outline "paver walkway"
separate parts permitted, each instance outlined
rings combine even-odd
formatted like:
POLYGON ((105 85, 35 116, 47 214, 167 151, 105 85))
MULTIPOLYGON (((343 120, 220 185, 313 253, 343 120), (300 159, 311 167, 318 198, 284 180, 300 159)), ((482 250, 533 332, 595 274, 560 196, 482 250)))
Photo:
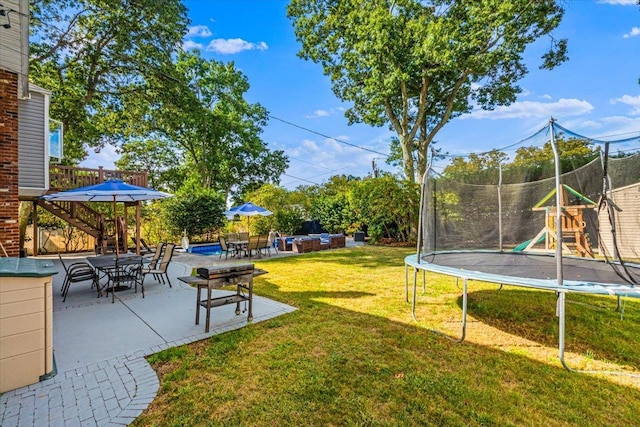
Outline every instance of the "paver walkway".
MULTIPOLYGON (((139 292, 125 291, 117 294, 116 302, 112 305, 110 297, 97 299, 94 291, 89 291, 81 284, 70 290, 66 302, 62 303, 59 293, 63 274, 54 275, 54 355, 58 373, 54 377, 29 386, 7 392, 0 397, 0 427, 24 426, 105 426, 128 425, 154 400, 160 381, 144 357, 169 348, 190 343, 248 325, 245 314, 235 315, 235 305, 213 309, 210 333, 204 334, 204 324, 194 325, 196 291, 175 278, 191 273, 191 266, 173 262, 169 271, 173 287, 154 283, 149 277, 146 282, 144 300, 139 292)), ((254 295, 253 314, 255 323, 293 311, 293 307, 254 295)))

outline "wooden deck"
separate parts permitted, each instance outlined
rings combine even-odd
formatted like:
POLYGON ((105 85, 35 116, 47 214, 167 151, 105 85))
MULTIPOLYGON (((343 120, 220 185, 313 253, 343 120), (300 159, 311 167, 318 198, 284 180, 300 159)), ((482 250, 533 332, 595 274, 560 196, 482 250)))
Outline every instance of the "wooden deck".
POLYGON ((97 169, 55 165, 50 165, 49 174, 49 193, 53 193, 100 183, 113 179, 118 179, 130 184, 145 187, 147 186, 147 172, 138 172, 124 171, 108 170, 101 167, 97 169))

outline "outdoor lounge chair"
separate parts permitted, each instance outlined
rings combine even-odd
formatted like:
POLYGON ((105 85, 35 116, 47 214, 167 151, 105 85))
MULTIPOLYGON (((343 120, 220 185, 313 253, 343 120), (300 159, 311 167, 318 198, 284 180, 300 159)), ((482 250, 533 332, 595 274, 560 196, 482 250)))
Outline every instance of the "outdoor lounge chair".
POLYGON ((142 268, 143 281, 147 274, 152 274, 157 281, 162 281, 162 283, 165 283, 164 279, 165 277, 170 287, 172 287, 170 280, 167 273, 167 270, 172 258, 176 245, 171 243, 167 243, 163 251, 162 256, 154 263, 156 264, 151 264, 147 267, 142 268))
MULTIPOLYGON (((140 248, 140 255, 146 255, 151 254, 156 252, 156 250, 151 248, 143 238, 139 238, 141 250, 140 248)), ((136 238, 133 235, 131 238, 133 242, 135 248, 137 244, 136 238)))
POLYGON ((99 298, 101 294, 97 274, 92 266, 85 262, 75 262, 67 266, 58 252, 59 259, 66 273, 61 290, 63 297, 63 302, 65 302, 71 283, 77 283, 92 280, 92 288, 95 287, 98 293, 99 298))

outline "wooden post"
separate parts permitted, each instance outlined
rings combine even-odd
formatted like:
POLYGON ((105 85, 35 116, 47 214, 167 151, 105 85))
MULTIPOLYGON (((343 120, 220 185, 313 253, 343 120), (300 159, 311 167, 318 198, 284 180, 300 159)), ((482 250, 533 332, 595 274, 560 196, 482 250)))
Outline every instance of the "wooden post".
POLYGON ((124 203, 124 207, 123 228, 123 249, 125 253, 128 251, 128 224, 127 220, 128 218, 128 214, 127 203, 124 203))
POLYGON ((141 203, 142 202, 138 201, 136 207, 136 254, 140 256, 140 244, 141 234, 140 230, 141 208, 141 203))
POLYGON ((37 201, 33 201, 32 217, 33 219, 33 256, 37 256, 38 254, 38 245, 39 247, 38 236, 37 205, 37 201))

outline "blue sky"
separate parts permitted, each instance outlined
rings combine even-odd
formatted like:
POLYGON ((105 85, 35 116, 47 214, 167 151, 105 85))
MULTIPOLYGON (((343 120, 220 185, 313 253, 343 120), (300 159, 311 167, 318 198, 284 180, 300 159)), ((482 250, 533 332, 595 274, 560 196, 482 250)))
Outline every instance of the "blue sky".
MULTIPOLYGON (((273 0, 185 0, 192 23, 184 42, 184 47, 200 49, 204 57, 234 64, 247 76, 251 87, 246 95, 247 101, 261 103, 272 116, 261 137, 271 149, 284 150, 291 164, 281 180, 282 186, 292 189, 299 185, 320 184, 336 173, 363 176, 370 173, 373 160, 384 170, 397 171, 385 165, 383 156, 339 142, 343 141, 381 153, 388 153, 389 143, 394 134, 385 127, 376 128, 361 124, 349 126, 343 112, 348 106, 333 95, 329 78, 323 75, 321 66, 296 57, 300 47, 295 39, 291 22, 286 16, 287 1, 273 0), (297 125, 286 124, 278 119, 297 125)), ((569 40, 569 61, 551 71, 538 69, 540 55, 550 44, 546 38, 529 47, 526 55, 529 73, 519 84, 523 91, 515 104, 489 112, 478 110, 449 122, 436 138, 438 148, 453 154, 479 152, 510 145, 527 137, 540 128, 553 116, 564 127, 590 137, 640 136, 640 9, 635 0, 568 0, 564 4, 566 10, 564 20, 554 35, 569 40)), ((111 168, 117 156, 112 148, 108 147, 100 153, 92 154, 82 166, 111 168)))

